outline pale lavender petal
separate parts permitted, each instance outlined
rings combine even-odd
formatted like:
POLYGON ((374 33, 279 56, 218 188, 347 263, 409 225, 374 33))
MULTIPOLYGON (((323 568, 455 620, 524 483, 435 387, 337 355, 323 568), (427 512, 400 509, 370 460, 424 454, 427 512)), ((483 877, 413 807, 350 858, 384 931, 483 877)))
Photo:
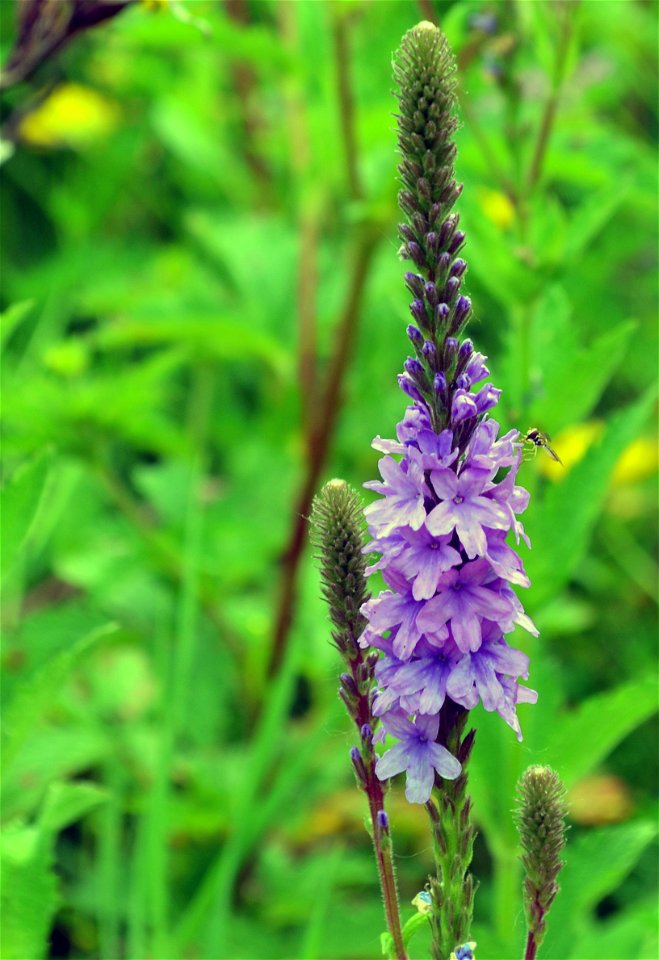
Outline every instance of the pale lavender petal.
POLYGON ((434 770, 427 755, 419 758, 415 756, 407 770, 407 775, 405 793, 406 798, 410 803, 425 804, 430 798, 434 782, 434 770))
POLYGON ((401 742, 392 747, 377 760, 375 768, 376 774, 381 781, 388 779, 400 773, 407 768, 409 760, 407 752, 407 747, 405 742, 401 742))
POLYGON ((434 767, 443 778, 453 780, 459 776, 462 770, 461 764, 446 748, 441 745, 433 742, 430 746, 430 757, 434 767))

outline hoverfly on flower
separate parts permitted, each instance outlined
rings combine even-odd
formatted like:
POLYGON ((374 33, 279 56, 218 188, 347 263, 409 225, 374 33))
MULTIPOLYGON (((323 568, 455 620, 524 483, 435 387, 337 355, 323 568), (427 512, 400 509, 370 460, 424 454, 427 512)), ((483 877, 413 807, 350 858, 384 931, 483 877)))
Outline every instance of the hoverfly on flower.
POLYGON ((560 464, 563 465, 562 461, 554 449, 551 447, 549 442, 550 438, 547 434, 543 433, 536 427, 529 429, 525 435, 521 438, 521 442, 526 445, 526 447, 524 459, 529 459, 535 457, 538 448, 543 449, 551 459, 560 464))

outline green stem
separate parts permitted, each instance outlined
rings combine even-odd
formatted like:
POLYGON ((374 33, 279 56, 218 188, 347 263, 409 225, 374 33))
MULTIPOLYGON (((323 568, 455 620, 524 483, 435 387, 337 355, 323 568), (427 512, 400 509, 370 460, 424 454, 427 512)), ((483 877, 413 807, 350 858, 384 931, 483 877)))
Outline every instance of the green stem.
POLYGON ((463 737, 468 712, 456 706, 455 710, 447 710, 442 722, 445 732, 443 736, 441 728, 439 737, 450 752, 459 759, 462 765, 462 774, 454 781, 438 780, 434 797, 425 805, 431 822, 435 860, 437 867, 436 876, 429 879, 433 906, 430 916, 432 932, 432 960, 448 960, 456 946, 468 940, 472 921, 475 886, 472 875, 468 871, 472 858, 475 833, 470 821, 471 802, 467 792, 467 765, 476 733, 472 730, 463 737))
POLYGON ((562 18, 551 92, 544 109, 536 143, 527 178, 527 192, 531 192, 540 177, 543 163, 553 127, 559 103, 561 90, 565 75, 565 71, 572 32, 572 4, 564 3, 562 7, 562 18))

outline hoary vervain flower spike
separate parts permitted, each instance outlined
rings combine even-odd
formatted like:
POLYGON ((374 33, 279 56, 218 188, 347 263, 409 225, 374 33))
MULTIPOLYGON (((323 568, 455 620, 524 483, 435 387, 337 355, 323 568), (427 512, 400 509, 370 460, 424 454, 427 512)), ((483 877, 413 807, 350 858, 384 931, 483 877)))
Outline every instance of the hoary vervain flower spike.
POLYGON ((528 932, 524 960, 535 960, 538 949, 545 935, 547 914, 559 890, 557 877, 564 864, 560 857, 565 845, 566 791, 559 777, 549 766, 532 766, 525 771, 517 785, 518 803, 516 811, 516 822, 523 852, 521 858, 526 876, 523 888, 525 912, 528 932))
POLYGON ((346 671, 341 674, 339 694, 359 733, 360 745, 351 749, 351 757, 358 785, 368 798, 371 822, 370 831, 374 846, 387 924, 395 957, 399 960, 405 960, 406 956, 401 929, 388 818, 384 808, 384 794, 386 787, 374 773, 377 759, 373 745, 373 737, 379 721, 373 714, 374 669, 378 658, 377 652, 361 649, 358 640, 367 623, 359 610, 369 596, 366 586, 362 506, 357 496, 343 480, 333 480, 325 485, 314 501, 311 520, 312 539, 320 565, 324 596, 329 606, 330 618, 334 627, 332 638, 345 663, 346 671))
POLYGON ((421 23, 406 34, 394 61, 394 77, 399 90, 398 139, 402 188, 398 198, 406 220, 400 227, 401 255, 416 268, 405 275, 414 323, 406 329, 415 355, 408 357, 398 383, 412 401, 397 429, 397 440, 374 439, 373 446, 384 454, 379 465, 382 480, 365 485, 383 496, 365 510, 372 542, 365 549, 381 556, 367 571, 381 570, 388 589, 361 607, 368 622, 359 643, 382 654, 375 667, 377 689, 372 712, 382 720, 382 731, 398 740, 376 763, 376 773, 383 781, 405 770, 407 800, 426 805, 432 824, 437 876, 431 878, 433 957, 444 960, 469 939, 474 886, 469 873, 474 835, 469 819, 466 767, 475 738, 467 729, 468 713, 480 701, 487 711, 497 711, 521 739, 515 704, 534 701, 537 695, 516 682, 528 676, 528 656, 506 644, 504 637, 518 624, 537 635, 511 585, 529 586, 521 560, 506 540, 509 533, 528 542, 517 516, 527 507, 529 493, 514 483, 521 459, 521 445, 516 430, 499 437, 499 424, 488 416, 501 392, 490 384, 473 389, 489 375, 485 359, 462 334, 471 312, 471 302, 461 291, 467 264, 460 255, 465 239, 452 208, 462 189, 455 181, 455 65, 445 37, 432 23, 421 23))

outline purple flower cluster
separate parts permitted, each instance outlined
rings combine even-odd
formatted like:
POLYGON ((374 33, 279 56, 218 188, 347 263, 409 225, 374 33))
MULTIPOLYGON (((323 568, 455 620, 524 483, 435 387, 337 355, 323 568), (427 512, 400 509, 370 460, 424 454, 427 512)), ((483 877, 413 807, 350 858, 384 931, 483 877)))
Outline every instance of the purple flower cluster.
POLYGON ((509 532, 529 543, 517 515, 525 510, 530 496, 515 482, 522 455, 516 430, 499 437, 499 423, 480 414, 498 400, 498 391, 488 385, 473 395, 468 388, 488 375, 482 355, 470 352, 462 387, 452 391, 450 427, 435 433, 425 402, 414 402, 397 428, 397 441, 376 438, 372 445, 386 455, 379 462, 382 480, 365 484, 383 497, 365 509, 372 541, 365 549, 381 556, 366 572, 381 571, 388 588, 361 607, 368 624, 359 642, 383 652, 374 672, 378 681, 373 713, 381 718, 383 731, 399 741, 379 759, 376 770, 381 780, 407 771, 406 795, 409 802, 424 803, 430 798, 436 772, 448 780, 460 775, 461 765, 437 739, 441 710, 447 700, 471 710, 479 701, 487 711, 497 711, 522 739, 515 704, 536 701, 537 694, 516 681, 528 677, 528 656, 508 645, 503 637, 519 625, 538 635, 511 586, 530 585, 519 556, 505 540, 509 532), (455 439, 470 437, 464 446, 455 439))

